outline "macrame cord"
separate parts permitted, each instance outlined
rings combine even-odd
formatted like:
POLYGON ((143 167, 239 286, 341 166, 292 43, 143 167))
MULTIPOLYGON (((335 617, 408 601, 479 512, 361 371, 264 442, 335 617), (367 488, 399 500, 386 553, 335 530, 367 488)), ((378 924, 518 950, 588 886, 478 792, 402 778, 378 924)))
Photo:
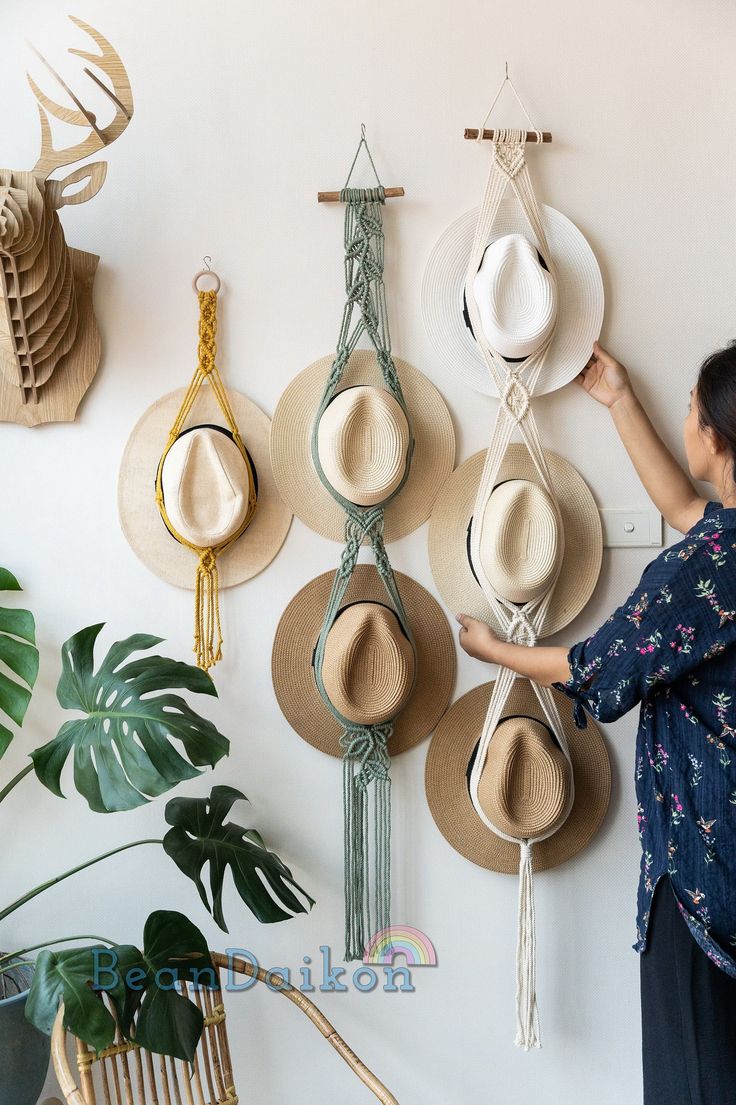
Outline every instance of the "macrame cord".
POLYGON ((364 541, 370 544, 376 568, 401 627, 416 654, 416 648, 400 593, 383 543, 384 509, 407 482, 414 445, 409 416, 392 356, 383 277, 384 261, 384 237, 381 210, 386 198, 363 133, 340 198, 345 205, 344 243, 346 300, 334 359, 312 428, 311 455, 319 479, 345 513, 345 543, 330 594, 314 656, 315 681, 325 704, 344 730, 339 742, 343 752, 344 854, 345 893, 345 960, 362 959, 369 938, 390 924, 390 759, 386 745, 392 734, 395 718, 379 725, 356 725, 335 708, 326 691, 321 673, 327 637, 339 613, 364 541), (361 507, 344 498, 329 482, 320 462, 317 439, 320 419, 337 392, 351 355, 365 333, 375 350, 383 384, 400 404, 410 426, 410 438, 402 481, 387 499, 375 506, 361 507), (366 150, 377 179, 377 187, 368 189, 349 188, 349 182, 362 147, 366 150), (371 880, 371 852, 373 856, 373 876, 371 880))
MULTIPOLYGON (((471 557, 484 593, 508 641, 533 647, 542 631, 564 555, 564 531, 560 509, 532 409, 531 402, 554 336, 554 329, 540 348, 520 363, 509 363, 491 346, 484 334, 473 286, 502 201, 510 186, 521 207, 552 279, 556 283, 555 268, 525 158, 525 131, 496 128, 491 164, 468 265, 465 286, 467 309, 475 339, 500 397, 500 401, 475 503, 470 534, 471 557), (514 430, 518 429, 556 514, 560 541, 555 572, 546 593, 520 607, 497 592, 480 568, 481 522, 514 430)), ((517 676, 512 670, 499 666, 470 780, 470 793, 476 811, 488 828, 504 839, 520 844, 517 945, 516 1044, 526 1050, 541 1046, 536 991, 536 952, 532 844, 552 833, 525 840, 508 836, 488 819, 478 801, 478 785, 491 741, 517 676)), ((532 685, 548 724, 572 770, 568 744, 551 690, 532 681, 532 685)), ((539 141, 542 136, 532 122, 508 74, 479 129, 479 138, 506 83, 510 85, 539 141)), ((574 789, 571 785, 564 817, 568 816, 574 802, 574 789)))
POLYGON ((158 465, 155 489, 156 501, 163 521, 176 540, 188 547, 198 556, 195 580, 194 650, 197 666, 206 671, 221 659, 223 644, 219 604, 219 582, 217 556, 235 542, 249 526, 256 508, 256 487, 252 465, 242 440, 226 391, 216 364, 217 292, 213 290, 197 291, 199 304, 198 343, 198 363, 168 436, 167 443, 158 465), (206 380, 209 384, 223 415, 234 442, 244 458, 249 481, 248 504, 244 521, 236 532, 225 541, 213 547, 201 548, 191 543, 175 530, 167 512, 162 487, 163 466, 167 453, 183 431, 201 388, 206 380))

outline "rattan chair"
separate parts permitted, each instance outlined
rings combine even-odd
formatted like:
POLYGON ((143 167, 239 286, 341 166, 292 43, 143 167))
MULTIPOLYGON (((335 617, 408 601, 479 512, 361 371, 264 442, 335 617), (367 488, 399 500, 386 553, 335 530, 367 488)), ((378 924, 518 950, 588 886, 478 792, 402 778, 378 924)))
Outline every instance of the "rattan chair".
MULTIPOLYGON (((52 1036, 53 1065, 61 1089, 68 1105, 237 1105, 239 1099, 234 1085, 225 1009, 220 1002, 224 991, 200 988, 187 992, 199 1005, 205 1017, 205 1026, 193 1065, 156 1055, 121 1040, 98 1055, 79 1039, 74 1040, 77 1072, 73 1071, 67 1048, 68 1035, 63 1026, 63 1007, 59 1010, 52 1036)), ((383 1105, 398 1105, 396 1099, 351 1050, 316 1006, 298 990, 288 984, 277 974, 254 968, 248 961, 213 953, 212 958, 220 977, 223 969, 271 983, 272 992, 283 994, 303 1012, 341 1056, 361 1081, 383 1105)))

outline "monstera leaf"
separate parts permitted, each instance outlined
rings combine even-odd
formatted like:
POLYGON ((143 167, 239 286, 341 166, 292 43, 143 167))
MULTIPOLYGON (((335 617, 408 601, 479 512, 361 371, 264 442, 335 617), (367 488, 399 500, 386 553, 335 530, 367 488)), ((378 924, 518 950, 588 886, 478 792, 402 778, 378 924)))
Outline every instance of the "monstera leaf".
MULTIPOLYGON (((35 625, 33 616, 28 610, 2 607, 0 611, 0 660, 21 682, 9 677, 0 669, 0 714, 5 715, 17 725, 21 726, 31 698, 31 691, 38 675, 39 655, 35 643, 35 625)), ((0 591, 20 591, 21 587, 13 574, 6 569, 0 567, 0 591)), ((4 755, 14 735, 4 724, 0 723, 0 759, 4 755)))
POLYGON ((315 903, 294 880, 290 871, 276 854, 269 851, 260 835, 255 831, 225 820, 235 802, 246 799, 241 792, 228 786, 215 786, 208 799, 174 798, 167 803, 165 817, 172 827, 164 837, 163 847, 182 872, 193 880, 204 904, 222 930, 228 931, 222 908, 222 895, 226 870, 230 868, 238 894, 260 922, 269 923, 287 919, 295 913, 305 913, 307 909, 291 888, 303 895, 310 907, 315 903), (202 869, 209 862, 209 879, 212 901, 210 905, 202 878, 202 869))
POLYGON ((228 752, 229 742, 211 722, 199 716, 181 696, 170 693, 173 687, 208 695, 217 693, 210 677, 199 668, 158 655, 129 660, 131 653, 149 649, 161 642, 160 638, 139 633, 112 645, 98 671, 94 672, 94 648, 102 624, 80 630, 62 646, 62 672, 56 694, 62 707, 83 712, 86 716, 65 722, 54 739, 31 753, 38 780, 61 797, 60 775, 68 757, 73 752, 75 786, 97 813, 129 810, 200 774, 199 767, 214 766, 228 752), (176 749, 176 743, 182 747, 185 757, 176 749))
POLYGON ((123 1035, 151 1051, 191 1061, 202 1033, 203 1016, 198 1006, 176 988, 178 983, 191 982, 206 986, 217 986, 217 979, 204 936, 184 915, 173 911, 157 911, 149 916, 144 929, 143 951, 131 945, 118 945, 108 948, 99 945, 56 952, 45 950, 39 955, 26 1009, 27 1018, 44 1033, 51 1034, 60 1001, 64 1001, 64 1026, 99 1052, 114 1041, 116 1024, 112 1011, 101 999, 100 992, 104 990, 114 1010, 123 1035))

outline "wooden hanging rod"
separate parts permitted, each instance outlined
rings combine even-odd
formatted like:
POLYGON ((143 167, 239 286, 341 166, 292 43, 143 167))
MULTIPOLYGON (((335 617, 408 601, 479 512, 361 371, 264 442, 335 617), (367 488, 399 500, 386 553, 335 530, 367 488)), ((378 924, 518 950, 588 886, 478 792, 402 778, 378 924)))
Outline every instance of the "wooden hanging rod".
MULTIPOLYGON (((317 196, 318 202, 340 202, 340 191, 320 191, 317 196)), ((385 194, 386 198, 398 198, 405 196, 405 191, 403 187, 391 187, 385 189, 385 194)))
MULTIPOLYGON (((479 132, 478 128, 466 128, 464 132, 464 138, 468 140, 473 139, 478 139, 479 132)), ((531 131, 527 131, 523 138, 526 143, 536 143, 538 140, 536 132, 531 131)), ((483 129, 483 140, 494 140, 497 133, 495 129, 483 129)), ((542 143, 552 143, 552 136, 550 132, 542 132, 542 143)))

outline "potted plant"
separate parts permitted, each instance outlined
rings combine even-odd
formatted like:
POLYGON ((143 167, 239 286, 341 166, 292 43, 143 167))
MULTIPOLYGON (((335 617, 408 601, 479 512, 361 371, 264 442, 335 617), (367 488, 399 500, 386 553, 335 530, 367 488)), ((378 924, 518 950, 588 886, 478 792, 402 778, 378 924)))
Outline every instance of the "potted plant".
MULTIPOLYGON (((28 764, 6 783, 0 778, 0 806, 16 788, 34 780, 61 797, 61 773, 72 758, 74 785, 93 811, 108 813, 136 808, 196 777, 228 754, 229 742, 210 721, 201 716, 180 693, 217 695, 211 677, 194 666, 150 652, 162 639, 141 633, 113 643, 96 667, 95 651, 102 624, 78 631, 62 646, 57 698, 62 709, 74 712, 51 740, 31 752, 28 764)), ((98 1051, 111 1043, 116 1029, 153 1051, 191 1060, 202 1031, 202 1016, 197 1006, 176 990, 160 988, 155 981, 162 969, 175 970, 183 980, 211 965, 206 940, 194 924, 178 912, 158 909, 147 918, 141 949, 88 933, 92 923, 86 918, 81 932, 50 932, 44 942, 0 952, 0 1105, 35 1105, 48 1067, 48 1039, 60 1000, 64 1001, 66 1027, 98 1051), (93 987, 95 959, 103 948, 114 951, 123 981, 109 990, 107 1006, 93 987), (132 989, 124 982, 130 968, 136 968, 138 984, 132 989)), ((202 902, 222 930, 227 931, 222 905, 222 889, 228 870, 241 899, 261 923, 280 921, 311 908, 313 902, 255 830, 227 820, 233 805, 246 797, 233 787, 215 786, 206 798, 171 798, 163 811, 168 828, 161 837, 133 840, 82 861, 0 907, 0 947, 4 946, 2 922, 75 874, 130 849, 160 847, 181 872, 194 882, 202 902), (209 896, 202 876, 208 866, 209 896)), ((4 606, 0 608, 0 760, 28 710, 39 667, 34 618, 28 610, 4 606)), ((10 572, 0 568, 0 591, 20 591, 20 585, 10 572)))

